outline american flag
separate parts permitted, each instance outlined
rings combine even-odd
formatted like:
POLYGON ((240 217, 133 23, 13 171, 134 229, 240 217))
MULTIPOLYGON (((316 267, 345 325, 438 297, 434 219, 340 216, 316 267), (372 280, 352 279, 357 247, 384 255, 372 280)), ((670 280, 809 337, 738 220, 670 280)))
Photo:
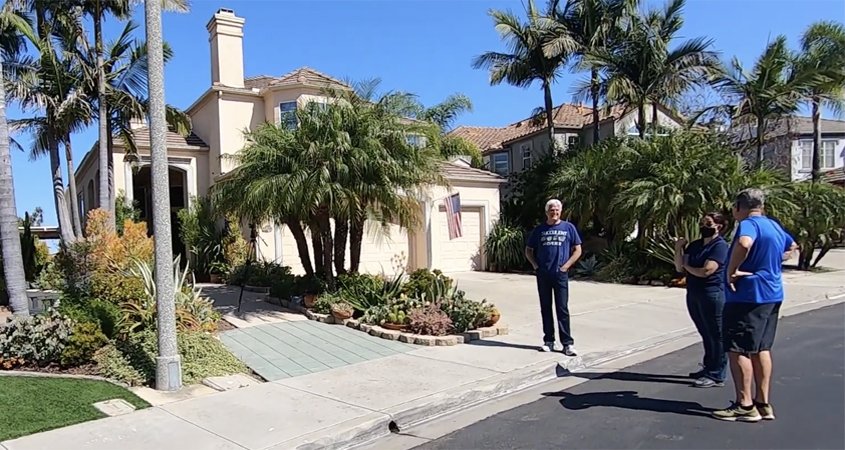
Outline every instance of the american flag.
POLYGON ((446 212, 447 214, 449 238, 450 240, 462 237, 461 208, 460 195, 457 193, 448 197, 444 200, 446 212))

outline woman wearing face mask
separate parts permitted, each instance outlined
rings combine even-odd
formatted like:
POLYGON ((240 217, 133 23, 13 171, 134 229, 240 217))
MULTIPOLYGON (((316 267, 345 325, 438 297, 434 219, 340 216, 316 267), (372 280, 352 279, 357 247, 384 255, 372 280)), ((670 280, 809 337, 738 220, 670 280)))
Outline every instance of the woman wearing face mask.
POLYGON ((695 379, 694 387, 723 387, 726 374, 727 359, 723 348, 722 327, 722 313, 725 303, 724 280, 729 248, 722 236, 726 226, 726 219, 722 214, 713 212, 705 215, 700 222, 701 239, 695 240, 688 245, 683 238, 677 240, 675 250, 675 265, 678 272, 686 272, 687 292, 686 300, 689 313, 701 337, 705 352, 701 371, 688 374, 695 379))

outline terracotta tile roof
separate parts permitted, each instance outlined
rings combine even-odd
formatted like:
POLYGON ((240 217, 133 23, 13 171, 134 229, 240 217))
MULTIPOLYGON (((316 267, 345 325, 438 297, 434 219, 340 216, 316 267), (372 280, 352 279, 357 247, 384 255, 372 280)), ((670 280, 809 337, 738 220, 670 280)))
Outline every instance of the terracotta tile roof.
POLYGON ((821 174, 821 180, 825 181, 832 184, 845 185, 845 168, 836 168, 825 171, 821 174))
POLYGON ((278 77, 262 75, 246 78, 244 82, 246 88, 256 88, 261 89, 269 87, 284 86, 288 86, 300 84, 318 86, 328 86, 344 88, 349 88, 348 84, 344 82, 315 70, 308 67, 302 67, 278 77))
POLYGON ((498 175, 488 171, 469 167, 458 162, 443 162, 441 165, 441 173, 450 181, 470 181, 500 183, 505 183, 506 179, 498 175))
MULTIPOLYGON (((462 137, 473 143, 485 154, 503 149, 503 144, 513 140, 539 132, 546 128, 544 124, 533 124, 533 118, 527 118, 504 127, 487 127, 461 126, 449 133, 452 135, 462 137)), ((580 105, 562 104, 554 109, 553 118, 555 126, 561 128, 581 129, 592 123, 592 108, 580 105)), ((618 105, 612 107, 608 110, 603 107, 600 111, 600 121, 621 117, 626 111, 625 107, 618 105)))
MULTIPOLYGON (((192 132, 185 137, 176 132, 168 131, 166 139, 167 148, 198 149, 209 149, 208 145, 200 138, 192 132)), ((150 143, 149 128, 145 126, 132 131, 134 141, 137 147, 142 148, 150 148, 150 143)), ((119 142, 119 138, 115 139, 119 142)))

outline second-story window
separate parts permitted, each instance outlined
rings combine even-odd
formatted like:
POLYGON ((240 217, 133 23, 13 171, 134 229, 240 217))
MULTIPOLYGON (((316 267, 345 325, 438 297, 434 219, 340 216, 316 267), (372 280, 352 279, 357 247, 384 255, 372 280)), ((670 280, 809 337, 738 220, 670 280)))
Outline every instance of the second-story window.
POLYGON ((414 147, 419 148, 423 147, 424 143, 423 137, 419 135, 415 134, 409 134, 407 135, 406 136, 406 142, 410 145, 414 147))
POLYGON ((529 168, 532 164, 533 160, 532 159, 532 155, 530 146, 526 144, 521 146, 522 164, 523 168, 529 168))
POLYGON ((280 111, 280 124, 288 129, 295 129, 297 126, 297 119, 296 115, 297 103, 295 100, 290 102, 286 102, 280 103, 279 107, 280 111))
POLYGON ((580 144, 580 137, 576 135, 570 135, 567 139, 567 150, 573 150, 579 146, 580 144))
POLYGON ((509 159, 507 153, 498 153, 491 156, 491 167, 492 171, 502 176, 508 176, 510 171, 509 166, 509 159))

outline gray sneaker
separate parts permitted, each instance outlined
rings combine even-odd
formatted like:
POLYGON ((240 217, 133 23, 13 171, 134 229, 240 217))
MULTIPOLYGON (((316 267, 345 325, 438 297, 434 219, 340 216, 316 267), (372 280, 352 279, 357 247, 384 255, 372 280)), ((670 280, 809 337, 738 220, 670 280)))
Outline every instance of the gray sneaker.
POLYGON ((573 357, 577 356, 577 352, 574 346, 575 345, 567 345, 563 347, 563 352, 566 356, 573 357))
POLYGON ((716 381, 708 377, 700 377, 694 382, 693 386, 699 388, 722 387, 724 387, 724 382, 716 381))

